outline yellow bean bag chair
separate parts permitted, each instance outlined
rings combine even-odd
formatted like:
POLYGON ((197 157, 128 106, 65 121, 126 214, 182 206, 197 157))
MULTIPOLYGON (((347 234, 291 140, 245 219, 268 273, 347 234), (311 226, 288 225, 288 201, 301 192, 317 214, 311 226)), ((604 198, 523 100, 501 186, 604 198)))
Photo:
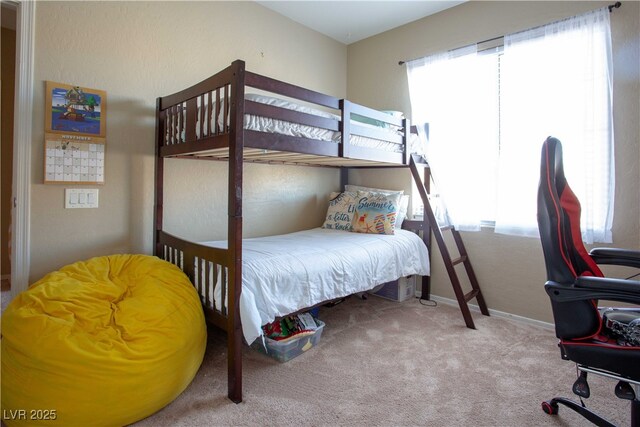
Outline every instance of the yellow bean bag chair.
POLYGON ((47 275, 13 300, 2 316, 1 384, 2 419, 7 425, 70 426, 123 426, 149 416, 175 399, 191 382, 203 360, 206 343, 206 326, 199 297, 186 276, 176 266, 152 256, 140 255, 112 255, 72 264, 47 275))

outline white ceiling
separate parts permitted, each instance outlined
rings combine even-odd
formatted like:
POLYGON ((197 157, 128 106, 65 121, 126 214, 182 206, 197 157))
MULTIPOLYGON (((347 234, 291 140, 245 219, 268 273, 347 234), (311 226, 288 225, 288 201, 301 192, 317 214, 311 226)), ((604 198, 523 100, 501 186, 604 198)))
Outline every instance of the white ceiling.
POLYGON ((326 35, 346 45, 436 13, 464 2, 466 0, 454 1, 431 1, 417 0, 375 1, 365 0, 345 1, 323 0, 255 0, 260 4, 303 25, 326 35))

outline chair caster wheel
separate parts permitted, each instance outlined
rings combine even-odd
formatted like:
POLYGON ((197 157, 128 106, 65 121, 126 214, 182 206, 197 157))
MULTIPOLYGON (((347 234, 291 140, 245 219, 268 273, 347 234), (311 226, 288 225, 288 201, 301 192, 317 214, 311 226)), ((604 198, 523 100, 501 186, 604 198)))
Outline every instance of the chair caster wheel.
POLYGON ((542 409, 546 414, 551 415, 557 415, 558 413, 558 405, 556 402, 548 401, 543 401, 541 405, 542 409))

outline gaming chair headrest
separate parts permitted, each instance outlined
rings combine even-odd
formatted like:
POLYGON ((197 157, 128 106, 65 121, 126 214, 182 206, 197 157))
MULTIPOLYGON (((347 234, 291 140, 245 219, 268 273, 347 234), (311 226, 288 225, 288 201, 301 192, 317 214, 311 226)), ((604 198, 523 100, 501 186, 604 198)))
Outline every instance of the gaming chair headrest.
POLYGON ((585 275, 602 276, 602 272, 587 252, 581 239, 580 220, 581 209, 579 201, 569 186, 564 174, 562 151, 562 146, 559 140, 549 136, 542 146, 540 183, 538 193, 538 223, 544 253, 548 279, 560 283, 572 284, 577 276, 585 275))
POLYGON ((542 145, 540 179, 538 193, 538 222, 541 241, 543 249, 548 279, 556 282, 569 284, 574 282, 576 275, 569 260, 567 243, 563 232, 565 220, 560 201, 560 197, 566 185, 564 174, 562 158, 562 147, 559 140, 549 136, 542 145))

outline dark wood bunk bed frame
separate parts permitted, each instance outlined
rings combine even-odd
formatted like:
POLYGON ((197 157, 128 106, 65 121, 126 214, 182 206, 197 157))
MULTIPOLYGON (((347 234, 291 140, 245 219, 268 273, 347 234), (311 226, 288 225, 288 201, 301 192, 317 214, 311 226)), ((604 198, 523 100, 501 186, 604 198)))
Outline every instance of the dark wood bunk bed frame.
MULTIPOLYGON (((439 228, 429 203, 428 191, 430 179, 429 166, 423 157, 408 152, 410 132, 418 132, 408 121, 360 105, 247 71, 243 61, 237 59, 230 66, 205 80, 180 92, 157 99, 156 116, 156 158, 155 171, 154 254, 178 266, 186 273, 201 297, 206 320, 227 332, 228 397, 237 403, 242 401, 242 334, 239 305, 242 282, 242 247, 243 229, 242 210, 243 162, 302 165, 340 168, 341 186, 347 183, 349 168, 409 167, 426 209, 422 220, 406 220, 402 227, 420 233, 431 254, 431 234, 436 238, 467 328, 475 329, 467 302, 475 297, 483 315, 490 315, 459 233, 452 227, 439 228), (228 249, 213 248, 178 238, 163 231, 163 176, 165 158, 209 159, 228 162, 228 249), (342 132, 342 142, 338 143, 243 129, 245 113, 342 132), (246 86, 341 112, 340 121, 252 101, 244 99, 246 86), (351 134, 404 144, 403 152, 398 153, 351 145, 351 134), (387 131, 351 125, 351 114, 356 114, 393 125, 403 130, 403 136, 387 131), (459 262, 464 264, 473 290, 465 294, 454 268, 459 262), (455 259, 451 257, 443 236, 442 230, 451 230, 460 256, 455 259), (221 295, 228 295, 228 304, 219 306, 209 297, 220 276, 221 295), (221 113, 224 118, 222 127, 218 122, 221 113)), ((422 277, 422 299, 430 299, 430 277, 422 277)))

